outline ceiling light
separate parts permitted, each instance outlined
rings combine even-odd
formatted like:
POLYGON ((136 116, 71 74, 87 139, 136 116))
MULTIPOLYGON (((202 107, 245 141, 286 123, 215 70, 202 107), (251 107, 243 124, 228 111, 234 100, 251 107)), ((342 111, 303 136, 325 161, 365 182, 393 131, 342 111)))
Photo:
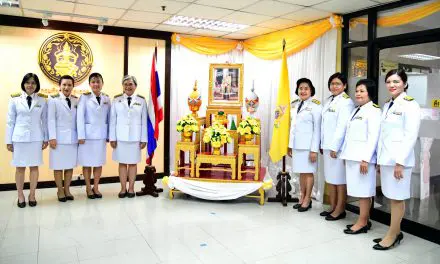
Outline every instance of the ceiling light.
POLYGON ((100 32, 102 32, 104 28, 104 25, 98 25, 97 31, 98 30, 100 32))
POLYGON ((109 19, 104 18, 100 18, 99 21, 98 28, 96 29, 100 32, 102 32, 104 28, 104 24, 107 24, 108 20, 109 19))
POLYGON ((0 6, 2 7, 6 7, 19 8, 19 0, 0 0, 0 6))
POLYGON ((45 27, 49 25, 48 19, 43 18, 42 21, 43 26, 45 26, 45 27))
POLYGON ((440 59, 440 57, 430 55, 415 53, 413 54, 399 55, 399 57, 410 59, 416 60, 427 61, 440 59))
POLYGON ((222 21, 215 20, 211 20, 199 18, 182 16, 174 16, 163 23, 169 25, 180 26, 191 27, 199 29, 205 29, 221 31, 228 32, 234 32, 248 27, 248 25, 230 23, 222 21))

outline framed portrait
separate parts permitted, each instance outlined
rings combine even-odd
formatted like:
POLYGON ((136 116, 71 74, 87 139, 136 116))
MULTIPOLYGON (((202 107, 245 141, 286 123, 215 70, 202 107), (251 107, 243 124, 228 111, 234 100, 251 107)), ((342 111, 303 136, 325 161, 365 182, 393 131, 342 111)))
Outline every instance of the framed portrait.
POLYGON ((243 64, 210 64, 209 77, 209 98, 208 105, 221 105, 242 106, 243 96, 243 64))

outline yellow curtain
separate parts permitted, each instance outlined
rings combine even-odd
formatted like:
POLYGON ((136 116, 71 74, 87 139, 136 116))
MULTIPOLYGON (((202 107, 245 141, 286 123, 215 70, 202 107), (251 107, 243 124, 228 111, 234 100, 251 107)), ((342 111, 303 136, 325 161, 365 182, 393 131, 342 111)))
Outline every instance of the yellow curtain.
POLYGON ((183 35, 178 34, 174 33, 172 36, 172 40, 173 44, 178 44, 182 45, 191 50, 200 54, 211 55, 216 55, 226 53, 234 49, 240 41, 234 40, 220 39, 207 37, 203 37, 183 35))
MULTIPOLYGON (((436 12, 440 11, 440 0, 429 4, 418 7, 402 12, 393 15, 381 17, 378 18, 377 21, 378 26, 383 27, 392 27, 402 25, 416 21, 424 18, 431 15, 436 12)), ((350 21, 350 27, 355 27, 356 23, 367 24, 368 22, 367 18, 355 18, 350 21)))

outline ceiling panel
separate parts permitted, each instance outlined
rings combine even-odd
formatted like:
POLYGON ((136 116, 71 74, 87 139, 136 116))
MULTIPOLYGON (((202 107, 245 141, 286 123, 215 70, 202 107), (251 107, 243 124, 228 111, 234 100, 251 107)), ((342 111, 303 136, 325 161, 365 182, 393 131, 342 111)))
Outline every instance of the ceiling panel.
POLYGON ((303 23, 304 22, 295 21, 287 19, 279 18, 274 18, 276 19, 269 20, 259 24, 256 26, 262 27, 276 29, 280 30, 281 29, 289 28, 303 23))
POLYGON ((161 13, 174 14, 178 12, 189 5, 189 3, 174 1, 147 0, 143 0, 141 1, 137 1, 131 8, 131 9, 136 10, 154 12, 161 13), (162 11, 161 5, 162 6, 166 6, 165 11, 162 11))
POLYGON ((74 8, 74 3, 68 2, 62 2, 54 0, 21 0, 21 8, 32 9, 49 11, 67 13, 72 13, 74 8))
POLYGON ((167 19, 172 16, 169 14, 164 14, 148 12, 136 11, 130 10, 123 16, 122 20, 134 21, 150 23, 154 23, 159 24, 167 19))
POLYGON ((154 28, 154 30, 166 31, 168 32, 179 33, 187 33, 195 30, 195 28, 188 27, 184 27, 168 25, 161 24, 154 28))
POLYGON ((275 31, 274 29, 260 27, 252 26, 245 29, 238 31, 234 32, 237 33, 239 33, 251 35, 259 35, 275 31))
POLYGON ((223 38, 232 39, 242 40, 243 39, 247 39, 253 36, 251 35, 244 34, 238 33, 230 33, 232 34, 228 34, 221 37, 223 38))
POLYGON ((333 14, 332 13, 311 8, 305 8, 298 11, 293 12, 282 17, 284 18, 293 19, 291 20, 307 22, 329 17, 333 14))
MULTIPOLYGON (((89 24, 94 24, 98 26, 99 22, 98 20, 89 18, 73 17, 72 18, 72 22, 82 23, 89 24)), ((109 25, 113 25, 116 20, 115 19, 111 19, 103 26, 109 25)))
POLYGON ((194 35, 209 36, 214 37, 218 37, 227 34, 227 32, 218 31, 210 30, 201 29, 197 29, 191 32, 192 35, 194 35))
POLYGON ((137 0, 122 0, 124 1, 118 0, 77 0, 77 3, 83 3, 93 5, 101 6, 118 8, 127 9, 137 0))
POLYGON ((325 2, 330 0, 280 0, 278 1, 289 3, 304 6, 308 6, 306 7, 312 6, 316 4, 325 2))
POLYGON ((178 15, 181 15, 191 17, 195 17, 209 19, 213 19, 215 20, 230 14, 234 11, 221 8, 212 7, 194 4, 192 4, 179 12, 178 15))
POLYGON ((22 10, 19 8, 2 7, 0 7, 0 14, 16 16, 22 16, 22 10))
POLYGON ((271 19, 272 17, 263 15, 253 14, 237 11, 226 16, 221 18, 220 20, 223 21, 231 23, 235 23, 249 25, 254 25, 271 19))
POLYGON ((321 10, 330 12, 343 14, 364 9, 368 7, 378 5, 378 3, 368 0, 350 0, 350 4, 347 4, 347 0, 330 0, 330 1, 315 5, 314 8, 321 10))
MULTIPOLYGON (((27 10, 24 10, 24 15, 25 17, 29 17, 41 19, 43 18, 44 14, 27 10)), ((48 17, 49 23, 49 25, 51 20, 67 21, 71 21, 71 16, 64 16, 56 15, 52 15, 49 19, 48 17)))
POLYGON ((125 10, 123 9, 105 7, 89 5, 81 4, 77 4, 75 10, 75 14, 77 14, 95 17, 104 17, 118 19, 124 14, 125 10))
POLYGON ((148 23, 132 21, 118 20, 114 25, 114 26, 131 28, 146 29, 151 29, 155 28, 158 24, 152 23, 148 23))
POLYGON ((282 2, 273 1, 269 1, 265 0, 266 1, 260 1, 253 5, 247 7, 242 10, 250 13, 254 13, 264 15, 273 16, 275 17, 284 15, 300 9, 303 7, 299 6, 282 2))
POLYGON ((195 3, 203 5, 218 7, 229 9, 238 10, 255 3, 259 1, 260 0, 199 0, 195 2, 195 3))

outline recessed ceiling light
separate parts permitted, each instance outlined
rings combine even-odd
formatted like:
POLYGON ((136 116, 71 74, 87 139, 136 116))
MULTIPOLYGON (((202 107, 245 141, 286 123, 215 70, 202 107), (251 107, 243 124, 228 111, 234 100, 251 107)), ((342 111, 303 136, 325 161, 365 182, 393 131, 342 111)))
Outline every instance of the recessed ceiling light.
POLYGON ((425 61, 434 60, 440 59, 440 57, 430 55, 415 53, 413 54, 399 55, 399 57, 410 59, 417 60, 425 61))
POLYGON ((211 20, 199 18, 182 16, 174 16, 164 22, 164 24, 177 26, 194 27, 192 28, 205 29, 228 32, 234 32, 248 27, 248 25, 230 23, 222 21, 215 20, 211 20))
POLYGON ((2 7, 6 7, 19 8, 19 0, 0 0, 0 6, 2 7))

